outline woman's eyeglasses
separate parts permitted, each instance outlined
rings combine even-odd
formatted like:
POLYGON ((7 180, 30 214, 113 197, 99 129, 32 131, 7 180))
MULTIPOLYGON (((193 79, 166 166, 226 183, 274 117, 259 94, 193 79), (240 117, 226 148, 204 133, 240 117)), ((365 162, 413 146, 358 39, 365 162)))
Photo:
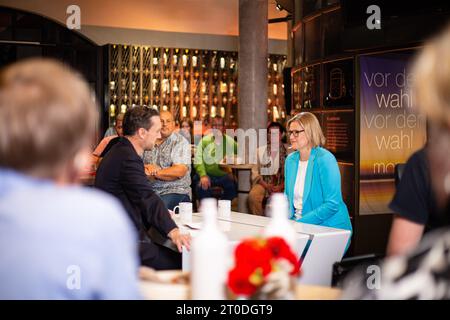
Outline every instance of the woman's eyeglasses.
POLYGON ((287 131, 288 137, 290 137, 293 133, 294 137, 298 137, 300 133, 306 131, 304 130, 291 130, 287 131))

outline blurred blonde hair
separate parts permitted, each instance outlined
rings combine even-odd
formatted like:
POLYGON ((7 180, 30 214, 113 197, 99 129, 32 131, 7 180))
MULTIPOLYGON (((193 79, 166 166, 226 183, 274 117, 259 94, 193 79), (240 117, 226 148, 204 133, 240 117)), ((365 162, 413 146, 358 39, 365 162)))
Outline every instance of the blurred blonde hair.
POLYGON ((90 146, 93 141, 98 116, 98 112, 87 83, 73 70, 59 62, 47 59, 31 59, 13 64, 0 72, 0 166, 16 170, 35 176, 45 178, 55 178, 63 168, 67 168, 71 164, 76 167, 79 161, 78 154, 81 150, 90 146))
POLYGON ((297 114, 290 119, 287 124, 288 131, 291 123, 296 122, 300 124, 304 129, 307 137, 312 147, 323 146, 326 140, 321 128, 320 124, 316 116, 309 112, 302 112, 297 114))
POLYGON ((427 43, 416 59, 412 68, 412 72, 415 78, 414 79, 413 93, 416 103, 420 110, 426 114, 430 120, 436 123, 450 127, 450 24, 444 31, 427 43))
POLYGON ((429 134, 427 149, 431 180, 436 198, 439 207, 444 208, 446 204, 450 206, 450 96, 450 24, 445 30, 427 42, 415 61, 412 70, 414 77, 413 94, 416 104, 423 113, 430 119, 429 134))

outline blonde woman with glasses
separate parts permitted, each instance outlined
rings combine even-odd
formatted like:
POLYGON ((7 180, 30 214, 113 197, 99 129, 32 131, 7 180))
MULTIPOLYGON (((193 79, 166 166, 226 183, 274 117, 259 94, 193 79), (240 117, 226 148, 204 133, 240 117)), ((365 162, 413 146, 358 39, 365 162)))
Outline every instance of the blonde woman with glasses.
POLYGON ((326 141, 317 118, 312 113, 302 112, 290 119, 287 126, 289 139, 294 152, 287 157, 285 163, 285 193, 289 199, 290 211, 290 218, 299 222, 348 230, 352 230, 348 210, 342 198, 340 173, 337 162, 333 154, 322 147, 326 141))

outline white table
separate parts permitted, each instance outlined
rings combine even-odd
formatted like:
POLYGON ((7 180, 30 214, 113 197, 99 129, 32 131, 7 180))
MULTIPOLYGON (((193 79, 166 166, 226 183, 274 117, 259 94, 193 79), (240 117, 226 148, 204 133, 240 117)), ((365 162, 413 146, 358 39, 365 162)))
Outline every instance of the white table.
MULTIPOLYGON (((296 253, 303 257, 302 270, 302 274, 299 283, 303 284, 314 285, 330 286, 332 278, 332 267, 335 262, 341 261, 346 247, 351 234, 350 231, 301 223, 291 221, 298 235, 296 247, 296 253)), ((261 233, 271 220, 268 217, 258 216, 242 213, 232 212, 230 218, 219 217, 219 226, 225 233, 230 241, 230 248, 234 247, 239 241, 246 237, 251 237, 261 233)), ((189 252, 183 250, 183 270, 189 270, 189 252)), ((193 213, 193 223, 199 223, 202 219, 200 213, 193 213)), ((196 232, 192 232, 194 238, 196 232)))
MULTIPOLYGON (((228 255, 231 259, 233 255, 233 249, 243 239, 256 236, 261 235, 264 230, 264 227, 225 220, 220 219, 218 221, 218 225, 222 232, 224 232, 230 243, 228 255)), ((299 233, 296 240, 295 249, 296 252, 303 252, 309 240, 309 236, 304 234, 299 233)), ((182 267, 183 271, 190 271, 190 252, 183 248, 182 259, 182 267)), ((195 237, 200 230, 194 230, 183 227, 178 218, 176 220, 177 224, 184 230, 188 230, 192 237, 195 237)), ((192 222, 197 225, 201 225, 202 219, 201 214, 194 213, 192 222)), ((233 260, 229 260, 229 267, 232 267, 233 260)))
MULTIPOLYGON (((306 252, 302 252, 303 259, 302 268, 302 276, 299 283, 305 284, 330 286, 332 281, 332 268, 334 263, 342 260, 348 241, 351 235, 350 231, 302 223, 291 221, 292 225, 297 232, 304 235, 308 235, 310 239, 310 245, 306 248, 306 252)), ((270 221, 269 217, 258 216, 240 213, 236 212, 232 212, 230 218, 219 218, 221 219, 256 226, 265 227, 270 221)))

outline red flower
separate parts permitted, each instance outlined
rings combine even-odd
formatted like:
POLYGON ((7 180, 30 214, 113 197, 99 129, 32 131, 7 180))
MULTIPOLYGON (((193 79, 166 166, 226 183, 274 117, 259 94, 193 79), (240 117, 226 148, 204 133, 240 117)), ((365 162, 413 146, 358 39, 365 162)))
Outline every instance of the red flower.
POLYGON ((235 267, 229 272, 228 279, 228 287, 236 294, 250 296, 256 292, 256 290, 264 284, 268 275, 280 266, 276 263, 281 259, 286 260, 292 267, 290 271, 290 275, 298 275, 300 270, 300 261, 282 237, 271 237, 266 240, 261 238, 247 239, 241 242, 235 249, 235 267))
POLYGON ((249 265, 247 266, 254 269, 261 268, 264 276, 270 273, 272 269, 271 263, 272 255, 270 250, 268 249, 266 240, 262 239, 246 239, 237 246, 235 250, 235 262, 237 266, 244 265, 249 265))
POLYGON ((299 273, 300 263, 299 259, 291 249, 284 239, 280 237, 272 237, 267 240, 267 248, 271 251, 272 255, 275 259, 285 259, 290 262, 293 267, 292 272, 291 270, 291 275, 295 275, 299 273))
POLYGON ((240 295, 250 296, 256 291, 257 287, 250 282, 250 277, 254 270, 254 269, 250 268, 246 268, 249 266, 241 265, 243 266, 237 267, 237 266, 229 272, 228 279, 228 286, 235 294, 240 295))

